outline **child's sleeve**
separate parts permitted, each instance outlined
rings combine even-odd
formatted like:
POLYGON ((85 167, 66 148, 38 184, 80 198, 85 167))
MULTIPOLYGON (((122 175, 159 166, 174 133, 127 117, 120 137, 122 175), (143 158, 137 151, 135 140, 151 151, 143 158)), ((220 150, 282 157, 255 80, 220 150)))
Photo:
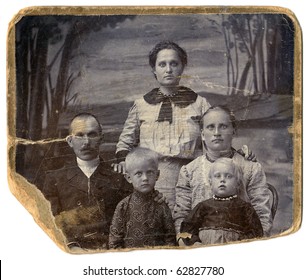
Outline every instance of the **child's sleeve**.
POLYGON ((184 238, 183 237, 184 244, 189 246, 194 244, 196 242, 201 242, 200 238, 199 237, 199 230, 202 224, 202 222, 205 218, 205 214, 203 210, 203 203, 199 203, 182 222, 180 231, 183 235, 187 233, 191 235, 191 236, 184 238))
POLYGON ((125 225, 124 214, 127 206, 125 204, 125 200, 122 200, 117 206, 115 210, 110 228, 109 237, 109 249, 113 249, 124 248, 125 229, 125 225))
POLYGON ((256 212, 252 206, 250 204, 249 207, 245 210, 246 215, 246 219, 248 222, 247 226, 248 226, 247 234, 246 238, 251 238, 262 237, 264 233, 263 232, 263 228, 261 224, 260 220, 256 212))
POLYGON ((164 207, 164 229, 165 245, 171 246, 175 246, 177 245, 176 241, 176 237, 174 223, 172 217, 171 211, 169 207, 165 204, 164 207))

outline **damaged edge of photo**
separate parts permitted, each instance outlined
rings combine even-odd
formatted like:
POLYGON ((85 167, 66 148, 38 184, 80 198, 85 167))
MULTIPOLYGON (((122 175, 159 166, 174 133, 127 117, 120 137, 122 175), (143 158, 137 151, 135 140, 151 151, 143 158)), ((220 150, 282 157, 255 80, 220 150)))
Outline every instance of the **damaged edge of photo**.
MULTIPOLYGON (((46 198, 42 190, 46 174, 54 172, 55 168, 50 171, 47 166, 56 156, 60 156, 60 164, 55 165, 63 168, 63 156, 67 154, 67 158, 75 158, 74 152, 78 155, 73 141, 78 141, 85 138, 89 141, 95 141, 99 136, 73 135, 73 127, 69 120, 81 113, 90 113, 97 119, 97 123, 102 125, 101 144, 107 155, 114 154, 104 159, 106 163, 110 163, 111 169, 119 163, 115 156, 115 145, 120 135, 117 131, 122 129, 127 116, 129 107, 133 105, 131 99, 125 99, 120 103, 118 95, 118 100, 107 100, 103 103, 103 97, 101 93, 101 108, 105 108, 112 117, 113 111, 106 107, 110 104, 114 108, 119 107, 114 114, 125 114, 124 119, 117 117, 121 121, 107 119, 106 114, 100 113, 103 109, 96 109, 95 104, 86 103, 87 98, 77 93, 70 94, 74 90, 84 90, 85 86, 76 79, 83 76, 83 69, 76 73, 65 71, 65 73, 60 70, 61 64, 59 60, 64 48, 63 37, 67 35, 66 31, 62 32, 55 22, 50 21, 50 25, 53 33, 54 37, 46 40, 47 44, 63 44, 52 58, 48 57, 48 45, 44 53, 40 55, 41 62, 35 56, 37 36, 38 33, 34 30, 37 26, 32 25, 31 37, 25 41, 17 40, 16 25, 26 17, 67 16, 67 21, 74 17, 107 16, 122 16, 114 22, 101 22, 101 27, 94 26, 90 28, 109 29, 107 34, 112 33, 119 24, 128 20, 137 20, 137 16, 161 16, 165 17, 179 15, 183 16, 190 15, 205 16, 218 15, 273 14, 286 16, 292 21, 294 29, 293 41, 293 79, 292 92, 293 105, 292 114, 286 121, 291 118, 292 122, 287 128, 288 138, 292 137, 292 154, 293 162, 289 162, 292 166, 292 193, 290 197, 285 199, 292 199, 292 225, 285 230, 274 235, 248 239, 246 238, 239 242, 253 241, 257 239, 267 239, 284 236, 298 231, 302 222, 302 50, 302 32, 298 20, 290 9, 279 7, 225 6, 221 7, 209 6, 187 7, 168 7, 164 6, 148 7, 104 7, 100 6, 94 7, 56 7, 29 7, 22 10, 12 19, 8 28, 7 47, 7 83, 8 145, 7 149, 8 155, 8 177, 9 187, 12 193, 32 216, 35 221, 57 245, 61 249, 66 252, 75 254, 94 253, 119 250, 115 248, 108 248, 106 244, 98 248, 94 247, 71 246, 70 240, 59 225, 61 223, 65 226, 73 219, 88 219, 83 215, 88 215, 96 220, 97 210, 91 206, 87 209, 82 205, 69 216, 58 215, 55 217, 51 204, 46 198), (52 128, 51 120, 48 126, 48 120, 53 113, 58 115, 56 119, 54 133, 48 133, 48 127, 52 128), (56 99, 52 99, 56 91, 63 94, 56 99), (31 123, 32 119, 40 118, 39 122, 31 123), (51 71, 59 71, 53 78, 51 71), (45 75, 43 80, 36 75, 45 75), (24 62, 18 62, 17 68, 17 60, 22 58, 24 62), (51 106, 59 106, 52 111, 51 106), (33 168, 28 168, 28 164, 33 164, 33 168), (40 125, 38 135, 36 128, 40 125), (60 89, 61 83, 66 85, 60 89), (39 173, 42 169, 45 173, 39 173), (75 86, 76 81, 80 84, 75 86), (46 84, 41 84, 42 80, 46 84)), ((174 249, 202 247, 217 244, 204 245, 197 243, 189 247, 154 245, 141 248, 120 248, 121 251, 167 248, 174 249)), ((228 80, 223 83, 229 88, 238 86, 238 79, 233 84, 234 76, 239 74, 227 68, 228 80)), ((148 23, 145 32, 151 32, 156 40, 162 37, 155 31, 156 26, 148 23)), ((189 55, 187 38, 186 42, 175 33, 175 29, 171 35, 171 40, 175 41, 176 37, 184 43, 183 47, 189 55)), ((126 181, 121 174, 115 174, 112 178, 123 185, 126 181)), ((176 233, 176 243, 182 238, 189 241, 191 235, 180 235, 176 233)), ((143 60, 142 53, 135 58, 147 65, 147 56, 148 52, 144 52, 146 56, 143 60)), ((143 84, 137 85, 141 90, 136 91, 145 94, 149 89, 149 85, 146 91, 140 91, 146 86, 143 79, 143 84)), ((229 54, 234 45, 226 45, 223 52, 229 54)), ((188 86, 199 85, 194 77, 188 82, 188 86)), ((248 97, 246 102, 244 96, 242 101, 248 104, 258 97, 248 97)), ((82 232, 86 237, 90 238, 97 232, 82 232)), ((156 44, 149 37, 148 42, 149 50, 156 44)), ((149 79, 154 79, 152 71, 157 81, 157 75, 152 67, 149 79)), ((239 49, 244 55, 247 51, 248 41, 245 46, 239 49)), ((219 69, 227 63, 225 59, 218 64, 219 69)), ((250 70, 248 74, 248 82, 254 78, 250 70)), ((193 28, 198 28, 198 21, 194 20, 193 28)), ((227 24, 218 26, 220 33, 227 24)), ((249 147, 256 156, 257 152, 250 144, 249 147)), ((189 51, 196 53, 202 51, 195 48, 189 51)), ((105 173, 105 177, 96 180, 110 180, 105 173)), ((264 96, 268 100, 273 93, 269 93, 264 96)), ((118 191, 114 185, 113 194, 117 195, 118 191)), ((239 151, 241 142, 238 141, 239 145, 234 147, 239 151)), ((111 71, 102 67, 98 71, 111 71)), ((191 65, 196 65, 195 59, 191 60, 191 65)), ((69 213, 68 207, 62 213, 69 213)), ((104 243, 108 236, 101 238, 104 243)), ((247 90, 255 90, 252 85, 247 90)), ((238 241, 228 241, 227 245, 238 241)), ((125 68, 121 71, 129 71, 129 68, 125 68)), ((120 90, 120 85, 113 90, 120 90)), ((185 79, 182 74, 182 80, 187 80, 189 76, 185 79)), ((88 87, 89 80, 84 82, 88 87)), ((88 196, 91 193, 88 186, 88 196)), ((64 26, 66 22, 59 22, 64 26)), ((136 84, 131 82, 131 87, 136 84)), ((184 158, 183 162, 189 162, 184 158)), ((117 204, 120 200, 114 200, 117 204)), ((74 224, 68 230, 72 230, 74 224)), ((78 28, 89 28, 86 26, 78 28)), ((129 60, 128 64, 133 66, 129 60)))

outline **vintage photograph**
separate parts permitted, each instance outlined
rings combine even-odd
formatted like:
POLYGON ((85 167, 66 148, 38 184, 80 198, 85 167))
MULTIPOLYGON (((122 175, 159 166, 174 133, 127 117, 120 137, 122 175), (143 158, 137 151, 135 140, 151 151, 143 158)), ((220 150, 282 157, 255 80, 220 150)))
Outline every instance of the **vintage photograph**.
POLYGON ((293 15, 282 8, 279 12, 270 8, 263 12, 244 8, 223 12, 217 9, 195 9, 138 8, 126 10, 114 7, 113 11, 101 8, 75 9, 37 8, 37 10, 26 10, 18 16, 11 27, 8 41, 12 44, 9 56, 9 94, 8 98, 10 182, 13 193, 34 217, 37 222, 60 247, 69 252, 85 252, 123 249, 195 247, 271 238, 295 232, 301 224, 301 98, 300 61, 301 42, 299 26, 293 15))

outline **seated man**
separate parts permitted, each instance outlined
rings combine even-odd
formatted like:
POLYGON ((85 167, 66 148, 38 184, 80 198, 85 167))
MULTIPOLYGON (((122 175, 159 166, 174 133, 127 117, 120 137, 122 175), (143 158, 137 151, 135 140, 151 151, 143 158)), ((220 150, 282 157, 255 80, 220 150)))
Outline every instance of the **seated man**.
POLYGON ((76 156, 74 160, 66 165, 62 168, 54 171, 50 171, 47 175, 43 190, 45 197, 50 201, 52 213, 55 217, 56 223, 63 232, 67 239, 67 245, 70 247, 80 247, 84 249, 107 249, 109 228, 113 213, 118 202, 131 193, 131 189, 125 182, 124 178, 114 173, 111 167, 107 164, 99 157, 100 147, 102 140, 102 129, 98 120, 94 115, 87 113, 82 113, 75 116, 70 123, 70 134, 66 139, 69 145, 73 150, 76 156))

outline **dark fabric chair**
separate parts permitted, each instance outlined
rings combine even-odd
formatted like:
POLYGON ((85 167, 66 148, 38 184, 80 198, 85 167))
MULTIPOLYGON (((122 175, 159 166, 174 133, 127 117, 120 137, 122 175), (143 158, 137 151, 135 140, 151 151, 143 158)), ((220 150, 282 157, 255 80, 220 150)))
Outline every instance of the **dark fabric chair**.
POLYGON ((268 187, 268 188, 270 191, 272 195, 271 198, 272 196, 272 202, 271 207, 272 217, 273 221, 276 214, 278 206, 279 198, 278 193, 275 187, 269 183, 267 183, 268 187))

